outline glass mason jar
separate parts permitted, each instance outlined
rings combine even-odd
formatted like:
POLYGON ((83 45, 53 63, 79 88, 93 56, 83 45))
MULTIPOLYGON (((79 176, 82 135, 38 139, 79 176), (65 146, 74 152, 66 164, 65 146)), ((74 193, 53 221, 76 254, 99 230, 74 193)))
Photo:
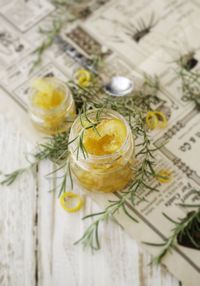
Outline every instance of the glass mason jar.
POLYGON ((30 117, 35 128, 41 132, 45 133, 49 135, 53 135, 57 133, 66 131, 70 127, 76 116, 75 106, 73 98, 71 92, 65 83, 58 79, 53 77, 45 77, 38 80, 42 80, 45 84, 49 84, 52 90, 51 91, 54 97, 49 99, 48 98, 48 89, 46 95, 42 94, 43 98, 40 98, 41 92, 36 85, 30 88, 29 97, 29 102, 28 106, 30 117), (60 98, 60 100, 57 99, 60 98))
MULTIPOLYGON (((121 147, 115 152, 111 154, 101 155, 92 155, 88 153, 86 157, 79 149, 79 153, 77 157, 77 148, 79 139, 72 140, 77 137, 83 129, 82 125, 82 121, 79 116, 73 124, 71 128, 70 134, 69 141, 74 141, 69 145, 70 157, 70 163, 72 174, 75 178, 80 186, 89 191, 106 192, 113 192, 121 190, 125 188, 133 178, 134 174, 134 167, 135 161, 134 152, 134 142, 131 130, 128 123, 126 122, 125 118, 118 113, 112 110, 106 110, 101 113, 100 117, 100 121, 104 119, 117 119, 121 121, 124 126, 126 130, 126 137, 121 147)), ((87 113, 87 118, 92 121, 96 118, 98 110, 93 110, 87 113)))

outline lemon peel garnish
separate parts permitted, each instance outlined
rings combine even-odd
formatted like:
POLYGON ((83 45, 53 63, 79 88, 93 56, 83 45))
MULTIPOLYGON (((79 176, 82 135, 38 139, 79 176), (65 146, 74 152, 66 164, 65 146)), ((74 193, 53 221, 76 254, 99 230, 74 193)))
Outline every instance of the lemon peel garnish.
POLYGON ((166 169, 163 169, 159 171, 156 175, 156 179, 161 183, 169 183, 172 179, 172 172, 170 170, 166 169))
POLYGON ((155 115, 153 111, 149 111, 146 116, 145 121, 146 119, 146 123, 148 127, 148 128, 153 130, 154 129, 158 126, 158 119, 156 115, 155 115))
POLYGON ((165 128, 167 125, 167 119, 165 114, 159 111, 149 111, 148 113, 147 111, 146 119, 145 117, 146 123, 149 129, 153 130, 157 128, 165 128))
POLYGON ((79 195, 72 192, 64 192, 60 197, 60 203, 64 210, 68 212, 75 212, 81 209, 84 203, 84 202, 83 198, 79 195), (72 200, 74 200, 75 198, 77 202, 75 206, 70 206, 70 200, 72 204, 72 200))
POLYGON ((167 125, 167 119, 166 115, 162 112, 158 111, 154 111, 154 113, 157 117, 158 121, 158 127, 161 128, 165 128, 167 125))
POLYGON ((91 73, 88 71, 83 69, 79 69, 81 70, 76 71, 74 76, 75 78, 75 80, 80 87, 88 87, 90 85, 91 79, 91 73))

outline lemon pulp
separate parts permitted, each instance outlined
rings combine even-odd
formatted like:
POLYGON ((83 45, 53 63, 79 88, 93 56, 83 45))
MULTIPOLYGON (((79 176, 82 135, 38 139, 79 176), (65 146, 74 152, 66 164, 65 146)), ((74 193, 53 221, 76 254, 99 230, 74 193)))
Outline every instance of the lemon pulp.
POLYGON ((47 80, 43 79, 38 79, 33 82, 32 87, 36 89, 37 91, 34 95, 32 100, 34 105, 39 108, 46 110, 49 110, 58 107, 64 101, 65 97, 65 93, 57 88, 56 88, 55 84, 52 83, 47 80))
POLYGON ((76 116, 74 103, 66 98, 71 96, 70 93, 67 93, 67 90, 64 84, 60 81, 54 78, 38 78, 33 81, 31 85, 33 90, 31 98, 30 112, 32 120, 33 125, 40 131, 44 133, 52 135, 57 133, 66 131, 70 126, 72 121, 76 116))
POLYGON ((95 127, 97 128, 92 128, 85 130, 83 138, 83 143, 85 148, 89 154, 96 155, 103 155, 112 154, 118 151, 122 146, 125 141, 127 136, 127 132, 126 127, 122 121, 118 119, 104 119, 95 127))

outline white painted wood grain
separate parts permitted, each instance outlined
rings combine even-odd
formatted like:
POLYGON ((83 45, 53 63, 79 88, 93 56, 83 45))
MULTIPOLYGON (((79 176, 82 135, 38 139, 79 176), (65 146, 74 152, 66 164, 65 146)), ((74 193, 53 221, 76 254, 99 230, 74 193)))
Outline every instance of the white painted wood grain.
MULTIPOLYGON (((35 183, 32 175, 30 172, 21 178, 14 185, 7 187, 0 187, 0 286, 30 286, 35 285, 35 257, 34 253, 35 243, 34 225, 35 215, 35 183)), ((9 172, 26 164, 24 153, 30 151, 30 146, 15 129, 13 123, 9 121, 7 117, 0 115, 0 169, 9 172)))
MULTIPOLYGON (((53 167, 51 163, 46 161, 40 164, 37 177, 34 182, 31 172, 24 176, 11 187, 1 187, 0 198, 0 286, 30 286, 34 285, 45 286, 128 286, 178 286, 178 282, 169 274, 160 268, 149 266, 150 256, 142 251, 134 240, 127 235, 121 227, 113 222, 104 223, 101 228, 101 238, 102 249, 93 255, 90 251, 84 251, 81 245, 76 246, 72 245, 82 234, 85 228, 91 222, 80 220, 83 216, 89 213, 99 211, 99 207, 85 194, 85 207, 79 212, 71 214, 65 212, 61 207, 57 198, 57 194, 48 192, 56 183, 44 176, 51 171, 53 167), (35 219, 38 211, 38 223, 35 228, 35 219), (34 278, 37 269, 38 281, 34 278), (35 250, 36 242, 38 246, 35 250)), ((7 117, 0 115, 0 152, 1 156, 0 165, 1 170, 10 171, 26 164, 24 153, 30 150, 31 144, 27 143, 7 117)))

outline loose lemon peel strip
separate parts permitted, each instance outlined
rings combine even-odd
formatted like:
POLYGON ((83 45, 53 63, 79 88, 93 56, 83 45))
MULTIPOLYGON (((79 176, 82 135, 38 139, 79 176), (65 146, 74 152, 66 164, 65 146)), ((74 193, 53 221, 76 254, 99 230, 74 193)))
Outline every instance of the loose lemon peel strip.
POLYGON ((77 71, 76 72, 74 78, 75 76, 75 80, 79 86, 84 87, 88 87, 90 84, 91 80, 91 76, 90 72, 86 71, 88 70, 81 69, 77 71))
POLYGON ((158 126, 158 119, 156 115, 153 113, 155 112, 149 111, 146 116, 146 123, 148 127, 148 128, 153 130, 154 129, 158 126))
POLYGON ((156 175, 156 179, 161 183, 169 183, 172 179, 172 173, 171 171, 166 169, 163 169, 159 171, 156 175))
POLYGON ((165 114, 161 112, 157 111, 149 111, 147 114, 145 120, 146 118, 146 123, 149 129, 153 130, 157 128, 165 128, 167 125, 167 119, 165 114))
POLYGON ((79 195, 72 192, 64 192, 60 197, 60 203, 64 210, 68 212, 74 212, 78 211, 83 207, 84 203, 84 202, 83 198, 79 195), (70 201, 74 200, 75 198, 77 202, 75 206, 70 206, 70 201), (68 202, 69 206, 67 204, 68 202))

